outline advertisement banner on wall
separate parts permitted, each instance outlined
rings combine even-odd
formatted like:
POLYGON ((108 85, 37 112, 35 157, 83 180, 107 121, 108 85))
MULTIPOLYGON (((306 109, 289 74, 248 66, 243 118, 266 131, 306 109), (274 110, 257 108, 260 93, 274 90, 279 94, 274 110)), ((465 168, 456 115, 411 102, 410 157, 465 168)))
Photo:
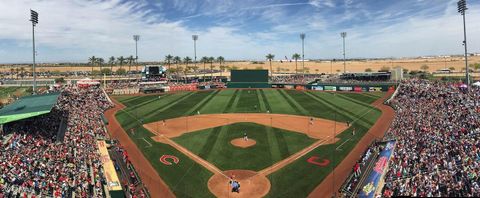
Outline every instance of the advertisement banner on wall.
POLYGON ((391 86, 388 88, 388 92, 394 92, 395 91, 395 87, 393 86, 391 86))
POLYGON ((392 154, 395 147, 395 141, 391 141, 387 143, 385 148, 380 154, 373 170, 367 178, 367 179, 364 183, 365 185, 361 188, 360 195, 361 198, 371 198, 375 197, 375 193, 380 186, 379 187, 379 182, 382 176, 386 171, 387 166, 392 154))
POLYGON ((323 86, 312 86, 312 90, 323 91, 323 89, 324 91, 323 86))
POLYGON ((382 91, 382 87, 369 87, 369 92, 381 92, 382 91))
POLYGON ((294 88, 293 85, 284 85, 284 88, 287 89, 293 89, 294 88))
POLYGON ((355 92, 362 92, 362 87, 359 86, 355 86, 354 89, 355 92))
POLYGON ((338 90, 343 91, 351 91, 354 89, 351 87, 342 87, 344 86, 338 88, 340 89, 338 90))
POLYGON ((336 91, 336 89, 337 91, 336 86, 324 86, 324 90, 327 91, 336 91))
POLYGON ((305 86, 301 85, 295 85, 295 89, 298 90, 305 90, 305 86))

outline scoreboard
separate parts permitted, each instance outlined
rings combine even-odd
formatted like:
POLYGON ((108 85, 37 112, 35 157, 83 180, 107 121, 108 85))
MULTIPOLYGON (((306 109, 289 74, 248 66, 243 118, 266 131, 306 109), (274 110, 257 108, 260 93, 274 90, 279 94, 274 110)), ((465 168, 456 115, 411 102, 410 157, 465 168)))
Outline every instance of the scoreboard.
POLYGON ((268 83, 268 70, 231 70, 231 82, 257 82, 268 83))

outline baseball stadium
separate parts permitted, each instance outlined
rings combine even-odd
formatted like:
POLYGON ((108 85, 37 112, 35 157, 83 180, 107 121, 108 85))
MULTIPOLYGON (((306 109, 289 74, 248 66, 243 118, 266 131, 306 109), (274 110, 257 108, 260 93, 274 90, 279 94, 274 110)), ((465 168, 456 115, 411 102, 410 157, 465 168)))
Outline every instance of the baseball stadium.
POLYGON ((257 198, 338 197, 342 198, 411 197, 480 197, 480 63, 479 26, 467 21, 480 19, 480 2, 457 0, 442 2, 408 0, 383 2, 315 0, 244 1, 128 0, 100 0, 52 1, 26 0, 0 3, 0 37, 0 198, 157 198, 184 197, 257 198), (453 39, 464 39, 459 45, 453 39))

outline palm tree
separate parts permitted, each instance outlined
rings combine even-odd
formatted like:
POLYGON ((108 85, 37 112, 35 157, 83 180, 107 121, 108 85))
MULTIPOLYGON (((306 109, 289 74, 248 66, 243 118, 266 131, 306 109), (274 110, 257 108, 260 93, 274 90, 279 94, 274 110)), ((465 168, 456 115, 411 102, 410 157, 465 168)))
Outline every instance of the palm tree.
POLYGON ((271 54, 267 54, 266 57, 266 58, 269 62, 270 66, 270 76, 271 78, 273 73, 272 66, 272 60, 274 59, 275 55, 271 54))
POLYGON ((185 79, 186 77, 186 73, 188 70, 188 64, 191 63, 192 59, 191 58, 187 56, 187 57, 184 58, 183 61, 186 65, 185 68, 185 70, 183 70, 185 75, 185 79))
POLYGON ((193 71, 195 75, 195 79, 197 76, 197 72, 199 68, 198 66, 192 66, 191 68, 193 71))
POLYGON ((205 83, 205 76, 206 72, 205 74, 206 68, 205 64, 206 66, 206 64, 209 60, 209 58, 205 56, 203 57, 202 57, 200 61, 203 62, 204 66, 203 70, 204 69, 203 73, 204 71, 203 79, 205 83))
POLYGON ((23 67, 20 68, 21 73, 21 77, 23 80, 24 76, 25 68, 23 67))
POLYGON ((301 55, 297 53, 296 53, 292 55, 292 59, 296 60, 295 61, 295 73, 297 74, 298 69, 297 62, 299 58, 300 60, 301 56, 301 55))
POLYGON ((185 84, 187 84, 188 83, 187 74, 190 69, 190 66, 185 66, 187 67, 183 68, 182 73, 183 71, 183 75, 185 76, 185 84))
POLYGON ((220 56, 218 57, 217 58, 218 63, 219 61, 220 66, 219 67, 221 71, 221 75, 219 76, 222 76, 223 71, 225 68, 222 64, 225 60, 224 61, 224 57, 220 56))
POLYGON ((222 62, 223 64, 225 60, 224 57, 220 56, 218 57, 217 58, 218 63, 219 61, 220 66, 222 66, 222 62))
POLYGON ((177 72, 177 79, 178 77, 178 64, 181 63, 182 59, 178 56, 175 56, 173 59, 173 60, 176 65, 176 69, 177 67, 176 72, 177 70, 176 74, 177 72))
POLYGON ((16 79, 18 79, 20 69, 17 67, 16 69, 15 67, 16 75, 16 79))
POLYGON ((104 63, 104 59, 103 58, 99 58, 98 57, 97 62, 99 64, 100 74, 102 70, 102 66, 104 63))
POLYGON ((96 64, 97 58, 94 56, 93 56, 89 58, 89 64, 91 64, 91 68, 93 68, 91 70, 93 75, 94 65, 96 64))
POLYGON ((108 63, 110 64, 110 68, 111 72, 110 70, 110 75, 112 75, 113 71, 113 66, 115 63, 115 57, 113 56, 112 55, 109 59, 108 63))
POLYGON ((167 69, 170 69, 171 61, 173 60, 173 56, 169 54, 165 56, 165 62, 167 63, 168 67, 167 69))
POLYGON ((135 60, 135 59, 132 54, 131 56, 127 57, 127 63, 129 64, 129 68, 128 71, 130 72, 131 71, 131 67, 135 60))
POLYGON ((118 64, 120 64, 120 69, 122 69, 123 64, 124 64, 126 59, 122 56, 118 57, 117 60, 118 64))
POLYGON ((213 70, 214 68, 213 63, 215 60, 215 58, 213 57, 209 57, 208 60, 209 61, 211 65, 210 64, 211 76, 211 81, 213 78, 213 70))

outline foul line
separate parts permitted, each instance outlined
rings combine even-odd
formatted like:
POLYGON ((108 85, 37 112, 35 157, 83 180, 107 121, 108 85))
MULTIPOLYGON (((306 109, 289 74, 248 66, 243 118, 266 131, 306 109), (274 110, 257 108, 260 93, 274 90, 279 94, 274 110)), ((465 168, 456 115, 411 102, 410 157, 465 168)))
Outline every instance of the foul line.
POLYGON ((350 138, 348 139, 337 147, 336 150, 339 150, 339 148, 352 139, 350 138))
MULTIPOLYGON (((324 143, 330 140, 328 138, 331 136, 327 136, 324 140, 321 140, 311 145, 309 149, 307 146, 306 150, 304 150, 294 154, 291 156, 282 160, 283 161, 278 162, 275 164, 269 167, 259 171, 256 175, 261 174, 263 174, 269 170, 270 170, 280 165, 281 165, 285 164, 285 166, 295 161, 304 156, 313 150, 319 147, 320 146, 326 144, 324 143), (289 163, 284 164, 286 163, 285 162, 290 160, 294 157, 294 155, 296 157, 289 163), (298 155, 300 156, 296 156, 295 155, 298 155)), ((270 174, 274 172, 272 172, 264 175, 268 175, 270 174)), ((334 140, 334 138, 331 139, 334 140)))
POLYGON ((150 145, 149 146, 144 148, 152 147, 152 144, 149 142, 144 138, 136 138, 138 139, 142 139, 146 142, 148 142, 146 143, 150 145))

